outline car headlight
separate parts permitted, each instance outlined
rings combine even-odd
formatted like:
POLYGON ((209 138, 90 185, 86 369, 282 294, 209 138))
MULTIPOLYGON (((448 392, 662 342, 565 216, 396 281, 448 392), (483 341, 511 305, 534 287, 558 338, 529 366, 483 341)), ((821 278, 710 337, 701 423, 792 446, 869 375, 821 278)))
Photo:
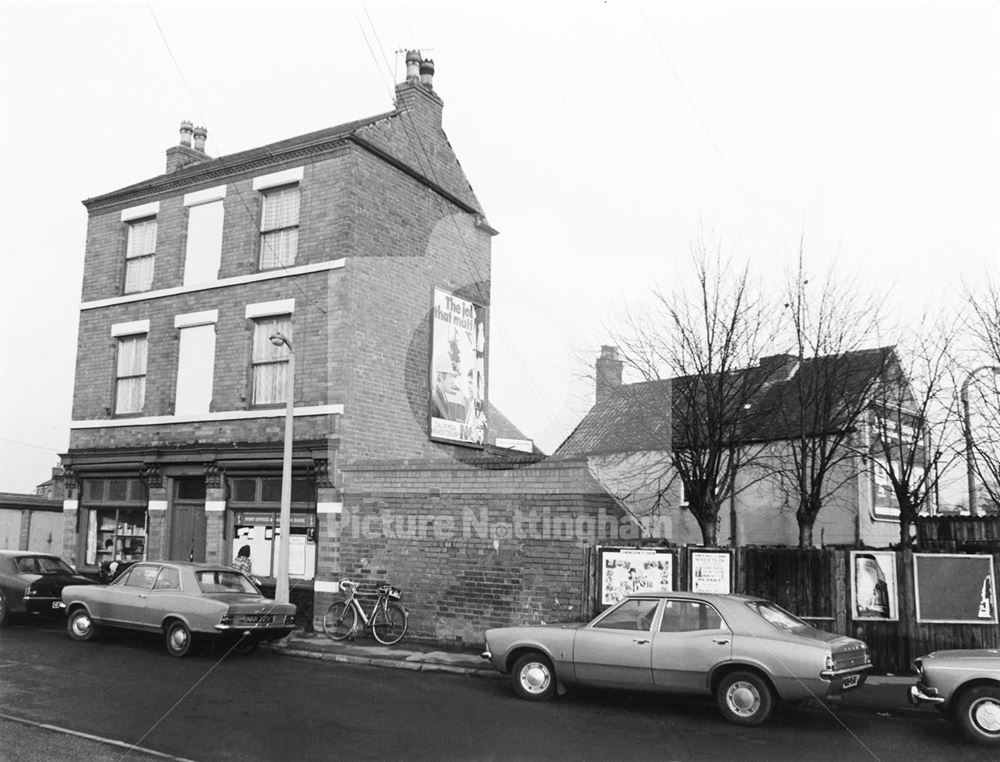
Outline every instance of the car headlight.
POLYGON ((833 657, 832 653, 827 653, 825 661, 825 670, 833 670, 835 665, 834 657, 833 657))
POLYGON ((220 625, 227 626, 232 625, 233 621, 233 617, 230 613, 222 616, 220 621, 220 625))
POLYGON ((30 586, 25 589, 23 596, 24 598, 28 598, 33 597, 37 595, 37 591, 30 586))

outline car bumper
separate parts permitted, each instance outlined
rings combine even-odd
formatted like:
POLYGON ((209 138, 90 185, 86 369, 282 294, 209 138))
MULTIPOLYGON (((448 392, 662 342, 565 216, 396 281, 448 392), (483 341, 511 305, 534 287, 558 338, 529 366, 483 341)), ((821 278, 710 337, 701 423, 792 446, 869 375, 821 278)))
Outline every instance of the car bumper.
POLYGON ((294 625, 284 625, 280 626, 262 626, 258 627, 250 626, 217 626, 216 631, 220 637, 236 640, 246 637, 261 642, 281 639, 292 633, 295 629, 294 625))
POLYGON ((61 598, 43 597, 24 598, 24 606, 27 613, 38 616, 61 616, 65 614, 66 607, 61 598))
POLYGON ((930 692, 932 690, 918 683, 910 687, 908 698, 911 705, 916 706, 931 705, 940 706, 947 702, 945 698, 930 692))

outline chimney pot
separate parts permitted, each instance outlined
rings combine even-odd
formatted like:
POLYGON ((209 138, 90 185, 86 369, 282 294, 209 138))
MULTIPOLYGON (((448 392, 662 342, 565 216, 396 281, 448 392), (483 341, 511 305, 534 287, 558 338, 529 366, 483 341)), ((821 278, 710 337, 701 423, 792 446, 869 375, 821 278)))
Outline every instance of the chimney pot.
POLYGON ((179 144, 190 148, 192 144, 192 137, 193 127, 192 122, 185 120, 181 122, 180 129, 180 140, 179 144))
POLYGON ((207 129, 201 125, 193 129, 194 145, 194 150, 204 153, 205 151, 205 142, 207 138, 207 129))
POLYGON ((434 61, 430 59, 426 59, 420 63, 419 69, 420 75, 420 83, 427 88, 433 90, 433 79, 435 71, 434 61))
POLYGON ((421 53, 417 50, 407 50, 405 59, 406 65, 406 82, 415 82, 419 81, 420 77, 421 53))

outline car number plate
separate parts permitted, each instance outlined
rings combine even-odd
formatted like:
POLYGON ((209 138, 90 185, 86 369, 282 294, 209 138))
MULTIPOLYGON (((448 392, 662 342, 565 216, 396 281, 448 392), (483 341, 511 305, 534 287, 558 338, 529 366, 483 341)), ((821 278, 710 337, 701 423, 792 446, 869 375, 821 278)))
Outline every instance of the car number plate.
POLYGON ((843 689, 855 688, 858 684, 860 679, 860 675, 850 675, 843 678, 842 685, 843 689))
POLYGON ((246 615, 244 619, 247 624, 257 624, 270 623, 272 618, 270 614, 260 614, 256 615, 246 615))

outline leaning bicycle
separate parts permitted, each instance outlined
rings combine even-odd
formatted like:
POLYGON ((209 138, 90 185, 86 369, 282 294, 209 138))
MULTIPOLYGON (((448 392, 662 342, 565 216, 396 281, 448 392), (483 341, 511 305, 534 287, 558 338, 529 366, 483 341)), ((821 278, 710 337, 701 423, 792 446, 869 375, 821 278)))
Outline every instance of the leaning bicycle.
POLYGON ((340 582, 340 590, 346 594, 346 598, 332 603, 327 610, 323 620, 324 632, 332 639, 338 641, 355 637, 359 629, 359 619, 365 628, 370 628, 376 640, 385 645, 394 645, 405 635, 408 623, 408 614, 399 602, 403 591, 390 585, 381 585, 376 589, 377 598, 370 613, 365 612, 356 594, 360 583, 345 579, 340 582))

